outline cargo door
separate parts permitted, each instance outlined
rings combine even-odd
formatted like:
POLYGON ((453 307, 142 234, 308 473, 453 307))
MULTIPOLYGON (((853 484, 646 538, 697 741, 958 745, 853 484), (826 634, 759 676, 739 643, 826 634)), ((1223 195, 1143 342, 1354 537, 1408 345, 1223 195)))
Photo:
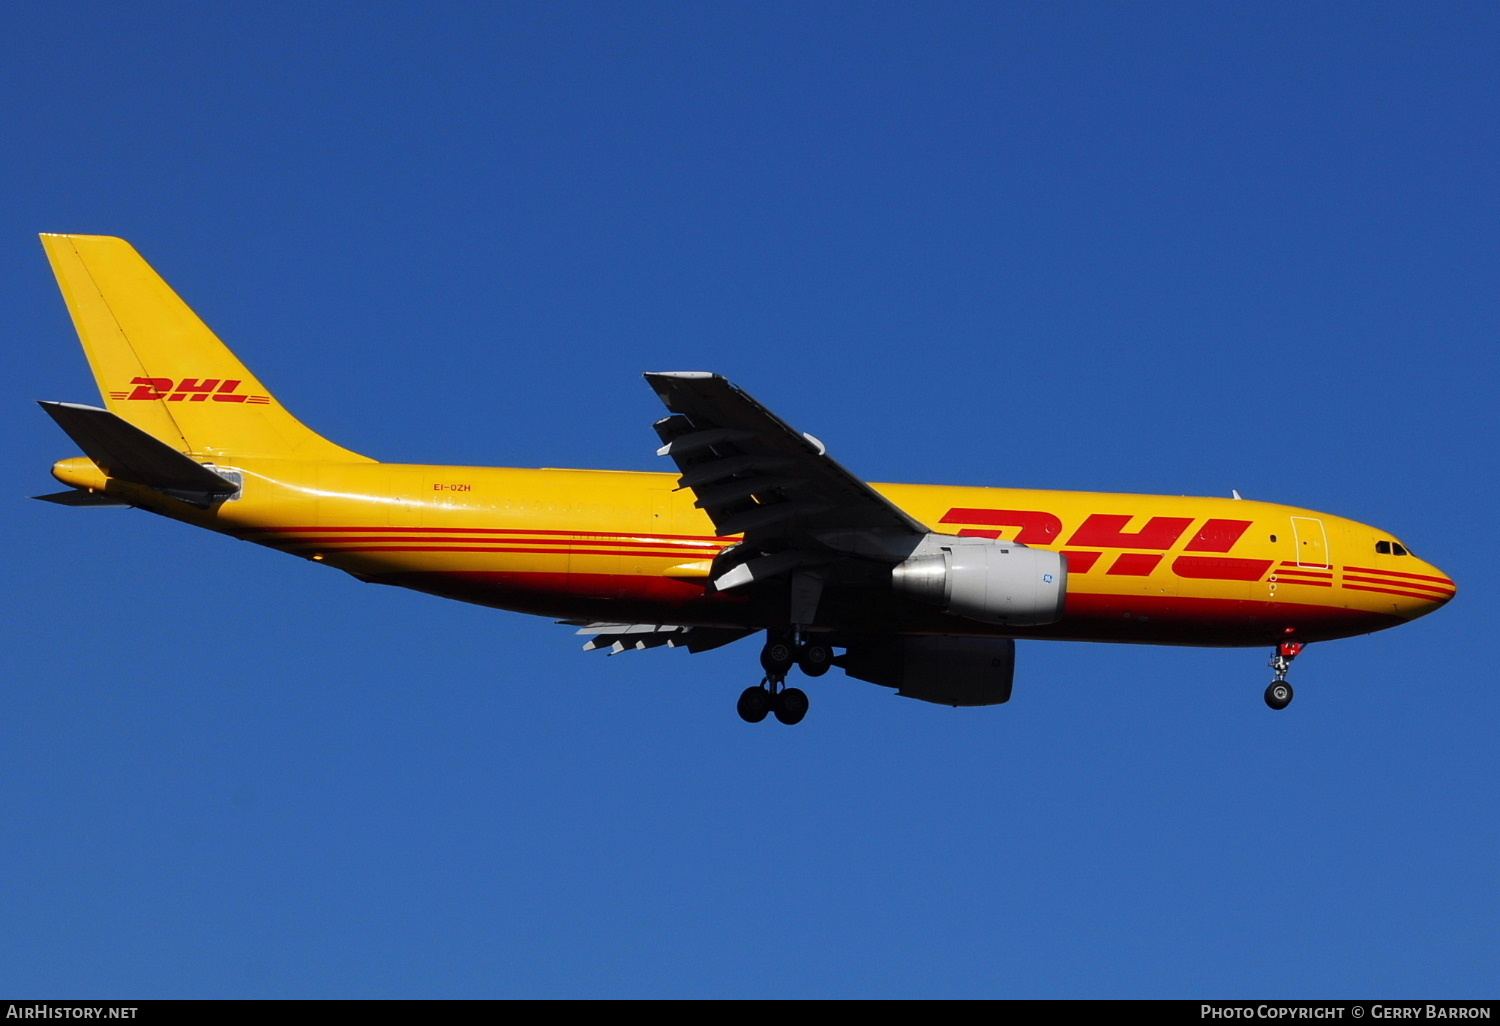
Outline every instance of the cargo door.
POLYGON ((1326 569, 1330 567, 1327 538, 1323 522, 1318 518, 1292 517, 1291 521, 1297 550, 1297 565, 1303 567, 1326 569))

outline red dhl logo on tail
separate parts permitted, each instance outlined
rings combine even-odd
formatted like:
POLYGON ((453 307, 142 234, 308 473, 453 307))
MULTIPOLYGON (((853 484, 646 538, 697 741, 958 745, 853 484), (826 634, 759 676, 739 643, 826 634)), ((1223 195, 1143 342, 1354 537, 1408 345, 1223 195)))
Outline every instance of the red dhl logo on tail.
POLYGON ((176 381, 165 378, 135 377, 130 383, 136 386, 133 391, 113 391, 108 394, 115 401, 183 401, 204 402, 211 398, 214 402, 231 403, 270 404, 270 396, 238 394, 242 379, 208 379, 186 378, 176 381))

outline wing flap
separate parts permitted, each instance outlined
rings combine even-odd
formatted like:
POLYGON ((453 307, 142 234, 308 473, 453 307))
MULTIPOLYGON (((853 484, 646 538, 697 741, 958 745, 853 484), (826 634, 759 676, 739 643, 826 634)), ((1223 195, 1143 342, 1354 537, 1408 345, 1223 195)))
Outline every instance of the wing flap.
POLYGON ((568 624, 580 627, 576 634, 591 637, 583 646, 584 651, 608 650, 610 656, 626 651, 650 649, 665 646, 687 648, 690 653, 708 651, 739 640, 755 632, 750 629, 653 624, 581 623, 574 621, 568 624))

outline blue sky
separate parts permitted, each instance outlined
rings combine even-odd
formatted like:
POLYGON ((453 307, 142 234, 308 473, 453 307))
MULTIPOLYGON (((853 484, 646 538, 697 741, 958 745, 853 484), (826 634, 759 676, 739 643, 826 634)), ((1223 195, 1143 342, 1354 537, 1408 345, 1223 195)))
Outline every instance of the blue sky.
POLYGON ((78 5, 8 10, 0 66, 0 263, 13 386, 1 405, 8 577, 0 725, 0 992, 15 996, 1494 996, 1500 959, 1500 741, 1493 540, 1500 121, 1500 11, 1490 4, 400 4, 78 5), (130 239, 295 412, 336 441, 386 461, 658 469, 645 369, 708 369, 729 375, 867 479, 1248 496, 1329 511, 1385 527, 1460 581, 1460 598, 1436 615, 1391 632, 1310 647, 1293 670, 1298 700, 1281 715, 1263 707, 1266 651, 1024 643, 1010 705, 962 711, 914 703, 835 673, 812 683, 810 716, 797 729, 740 723, 733 700, 757 676, 754 645, 600 658, 552 623, 359 584, 339 573, 129 510, 67 510, 24 499, 55 488, 46 468, 75 450, 30 400, 97 398, 35 232, 109 233, 130 239))

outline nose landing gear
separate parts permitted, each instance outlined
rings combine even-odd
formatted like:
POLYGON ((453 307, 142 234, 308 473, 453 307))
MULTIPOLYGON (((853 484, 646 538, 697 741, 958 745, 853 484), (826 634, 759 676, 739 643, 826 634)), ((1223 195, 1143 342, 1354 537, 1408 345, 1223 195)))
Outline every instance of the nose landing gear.
POLYGON ((1290 684, 1283 680, 1271 682, 1266 690, 1265 695, 1265 702, 1272 710, 1281 710, 1288 706, 1294 696, 1294 691, 1290 684))
POLYGON ((1283 640, 1279 645, 1269 664, 1275 672, 1275 678, 1266 690, 1264 696, 1266 704, 1274 710, 1282 710, 1290 704, 1294 696, 1293 689, 1286 679, 1291 663, 1301 653, 1305 643, 1293 640, 1283 640))

